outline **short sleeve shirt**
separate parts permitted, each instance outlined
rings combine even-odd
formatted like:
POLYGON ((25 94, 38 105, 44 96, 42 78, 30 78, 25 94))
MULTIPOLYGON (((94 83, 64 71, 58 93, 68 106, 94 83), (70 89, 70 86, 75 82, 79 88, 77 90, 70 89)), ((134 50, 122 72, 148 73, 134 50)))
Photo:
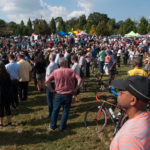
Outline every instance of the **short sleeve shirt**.
POLYGON ((29 78, 30 74, 29 73, 31 72, 32 68, 30 64, 26 61, 22 59, 18 62, 16 63, 20 64, 19 73, 19 80, 20 82, 24 82, 29 81, 29 78))

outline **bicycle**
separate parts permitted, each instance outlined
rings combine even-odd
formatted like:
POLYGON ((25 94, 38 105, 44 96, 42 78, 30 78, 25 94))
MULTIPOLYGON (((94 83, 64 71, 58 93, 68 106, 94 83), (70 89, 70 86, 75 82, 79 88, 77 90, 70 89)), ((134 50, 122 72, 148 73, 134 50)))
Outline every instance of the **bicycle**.
POLYGON ((91 129, 96 130, 97 133, 101 133, 103 131, 107 124, 108 119, 107 114, 111 117, 110 118, 114 125, 114 136, 122 126, 127 119, 127 116, 125 112, 122 108, 117 105, 117 97, 113 96, 108 96, 100 94, 97 94, 96 96, 96 100, 100 103, 99 104, 98 106, 93 106, 89 108, 85 115, 84 120, 85 127, 91 129), (115 115, 115 110, 117 107, 120 111, 120 115, 115 115))

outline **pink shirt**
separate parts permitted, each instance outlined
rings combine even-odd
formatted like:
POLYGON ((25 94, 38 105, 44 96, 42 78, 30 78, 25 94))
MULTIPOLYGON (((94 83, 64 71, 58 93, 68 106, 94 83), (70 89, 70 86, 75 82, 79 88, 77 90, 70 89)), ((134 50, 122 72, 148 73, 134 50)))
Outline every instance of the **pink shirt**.
POLYGON ((72 94, 72 92, 75 88, 75 79, 81 79, 73 70, 69 68, 65 68, 61 67, 61 68, 54 70, 50 76, 48 76, 47 80, 50 81, 54 80, 55 84, 55 90, 57 94, 72 94))
POLYGON ((148 112, 144 112, 134 118, 127 121, 119 131, 114 138, 110 146, 110 150, 150 150, 150 113, 148 112))
POLYGON ((105 63, 108 63, 109 61, 110 56, 108 54, 105 58, 105 63))

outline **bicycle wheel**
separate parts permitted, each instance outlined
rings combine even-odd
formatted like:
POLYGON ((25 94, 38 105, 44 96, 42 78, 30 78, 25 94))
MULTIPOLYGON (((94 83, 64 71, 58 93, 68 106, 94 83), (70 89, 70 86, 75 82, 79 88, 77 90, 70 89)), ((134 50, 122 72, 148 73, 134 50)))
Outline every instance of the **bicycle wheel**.
POLYGON ((98 133, 102 132, 104 129, 107 123, 107 116, 105 110, 100 106, 91 106, 93 107, 89 108, 85 115, 84 121, 85 127, 90 128, 88 129, 94 130, 98 133))
POLYGON ((119 123, 120 129, 122 127, 124 123, 128 120, 128 117, 126 113, 125 116, 124 114, 120 121, 120 125, 119 123))

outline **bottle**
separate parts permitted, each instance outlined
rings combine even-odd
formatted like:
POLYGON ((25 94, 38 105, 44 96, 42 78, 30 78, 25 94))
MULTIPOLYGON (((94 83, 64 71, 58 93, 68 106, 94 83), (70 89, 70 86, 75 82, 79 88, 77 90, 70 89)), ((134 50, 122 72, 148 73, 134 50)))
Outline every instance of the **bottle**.
POLYGON ((115 118, 114 112, 113 112, 112 108, 109 108, 109 111, 113 118, 115 118))

